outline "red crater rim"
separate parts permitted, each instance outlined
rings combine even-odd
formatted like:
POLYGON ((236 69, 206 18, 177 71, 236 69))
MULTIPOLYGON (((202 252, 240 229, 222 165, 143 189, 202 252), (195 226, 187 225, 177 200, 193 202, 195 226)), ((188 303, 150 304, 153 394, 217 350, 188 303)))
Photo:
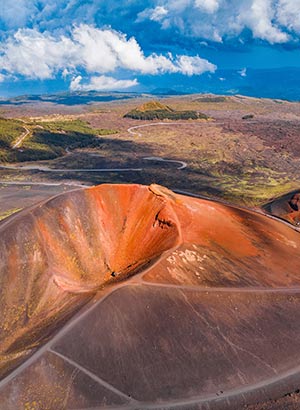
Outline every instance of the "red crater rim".
MULTIPOLYGON (((55 386, 59 377, 54 371, 62 371, 66 380, 72 376, 72 366, 88 370, 79 377, 85 383, 91 372, 104 382, 95 404, 102 405, 99 397, 113 397, 120 406, 125 396, 144 403, 210 400, 225 393, 227 399, 238 392, 259 391, 259 386, 275 382, 280 375, 286 375, 291 367, 299 365, 297 335, 299 326, 292 328, 292 338, 287 337, 294 318, 299 316, 300 290, 300 234, 283 223, 254 212, 211 201, 179 195, 159 185, 101 185, 65 193, 4 220, 0 225, 0 309, 1 313, 0 352, 0 398, 7 401, 5 409, 22 408, 23 402, 37 396, 46 401, 49 409, 54 409, 43 386, 33 388, 29 378, 43 377, 44 385, 55 386), (105 287, 110 289, 103 301, 99 298, 92 313, 81 319, 80 309, 105 287), (278 334, 285 334, 285 341, 272 350, 278 334), (62 333, 66 322, 70 320, 67 330, 62 333), (72 325, 72 317, 76 314, 76 324, 72 325), (122 392, 119 404, 115 396, 122 392), (113 388, 106 393, 107 383, 113 388), (17 394, 12 384, 19 388, 17 394)), ((80 388, 74 382, 67 407, 95 405, 88 392, 84 402, 76 401, 80 388)))

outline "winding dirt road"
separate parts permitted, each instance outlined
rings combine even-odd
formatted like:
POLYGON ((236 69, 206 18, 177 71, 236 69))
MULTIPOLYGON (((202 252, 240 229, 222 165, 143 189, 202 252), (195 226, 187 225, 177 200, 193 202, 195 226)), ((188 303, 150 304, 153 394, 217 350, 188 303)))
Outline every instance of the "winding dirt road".
POLYGON ((139 172, 143 170, 142 168, 90 168, 92 169, 84 168, 73 169, 59 168, 52 168, 45 166, 24 165, 16 166, 4 165, 0 165, 0 169, 23 170, 29 170, 47 172, 58 172, 62 173, 81 172, 139 172))
POLYGON ((25 125, 24 127, 25 131, 24 132, 17 140, 13 146, 12 145, 12 149, 15 149, 20 148, 20 147, 25 139, 30 133, 30 131, 25 125))
POLYGON ((144 124, 136 126, 131 127, 127 129, 127 132, 132 135, 136 135, 136 136, 140 137, 143 135, 139 132, 133 131, 135 130, 148 127, 159 126, 167 126, 171 125, 173 126, 192 125, 196 125, 201 127, 211 125, 215 125, 219 123, 215 121, 213 123, 209 123, 193 122, 194 123, 188 122, 157 122, 149 124, 144 124))
MULTIPOLYGON (((94 168, 88 169, 84 168, 72 169, 57 168, 57 169, 46 166, 26 165, 12 166, 14 165, 0 165, 0 169, 23 170, 29 170, 46 172, 63 173, 86 172, 97 172, 101 173, 112 172, 143 172, 145 168, 94 168)), ((34 185, 49 186, 70 185, 82 188, 88 186, 83 184, 71 183, 66 182, 60 183, 36 182, 27 181, 23 182, 14 182, 0 181, 0 184, 13 185, 34 185)), ((176 126, 181 125, 191 125, 191 122, 168 122, 170 123, 162 122, 157 122, 155 123, 138 125, 127 129, 129 134, 141 136, 143 134, 133 131, 141 128, 157 126, 174 125, 176 126)), ((155 161, 179 164, 178 170, 184 170, 188 165, 185 161, 161 158, 161 157, 152 156, 150 157, 144 157, 141 159, 148 161, 155 161)), ((262 214, 271 219, 276 220, 288 226, 295 231, 300 232, 300 228, 295 227, 288 222, 277 217, 266 213, 260 209, 255 209, 255 212, 262 214)), ((172 188, 173 191, 180 194, 208 200, 212 200, 212 198, 182 190, 172 188)), ((18 148, 31 131, 25 127, 24 127, 26 131, 21 135, 12 148, 18 148)), ((231 204, 220 199, 214 199, 215 201, 225 205, 231 206, 231 204)), ((207 126, 207 123, 193 123, 193 125, 203 126, 203 125, 207 126)), ((72 151, 68 148, 66 149, 67 155, 71 155, 72 151)), ((249 208, 241 206, 237 208, 249 210, 249 208)), ((89 156, 95 156, 98 154, 90 153, 89 156)), ((215 125, 215 122, 208 125, 215 125)))
POLYGON ((86 188, 90 185, 78 184, 74 182, 67 182, 55 183, 45 182, 21 181, 23 182, 13 181, 10 182, 6 181, 1 181, 0 179, 0 185, 9 186, 17 185, 18 186, 25 186, 29 185, 36 186, 64 186, 62 185, 68 186, 72 186, 82 188, 86 188))
MULTIPOLYGON (((86 168, 68 169, 57 168, 57 169, 46 166, 34 165, 0 165, 0 169, 23 170, 28 170, 48 172, 63 172, 67 173, 76 172, 139 172, 143 171, 143 168, 94 168, 88 169, 86 168)), ((153 126, 170 125, 190 125, 190 123, 179 123, 175 122, 171 123, 158 122, 158 123, 149 124, 145 124, 128 128, 128 132, 133 135, 137 135, 141 136, 141 134, 132 130, 141 128, 153 126)), ((159 157, 145 157, 142 159, 149 161, 157 161, 180 164, 177 169, 181 170, 187 167, 188 164, 186 162, 178 160, 166 159, 159 157)), ((30 130, 24 126, 25 131, 17 140, 11 149, 16 149, 20 147, 25 139, 30 133, 30 130)), ((73 152, 67 147, 66 152, 68 156, 73 152)), ((95 156, 97 155, 91 152, 90 156, 95 156)), ((202 124, 196 124, 199 125, 204 125, 202 124)))
POLYGON ((160 157, 144 157, 143 160, 154 161, 166 162, 171 163, 176 163, 180 165, 180 166, 176 169, 181 170, 187 167, 187 163, 183 161, 174 160, 164 159, 160 157))

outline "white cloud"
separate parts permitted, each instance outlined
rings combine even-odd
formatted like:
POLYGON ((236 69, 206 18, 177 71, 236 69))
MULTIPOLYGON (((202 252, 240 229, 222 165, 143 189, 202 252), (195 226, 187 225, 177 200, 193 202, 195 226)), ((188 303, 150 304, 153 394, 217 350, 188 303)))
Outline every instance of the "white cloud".
POLYGON ((70 89, 71 91, 75 91, 80 90, 82 86, 81 82, 82 80, 82 76, 78 75, 79 76, 74 77, 71 82, 70 85, 70 89))
POLYGON ((63 68, 62 75, 61 73, 63 79, 65 79, 73 73, 66 68, 64 70, 63 68))
POLYGON ((28 78, 43 79, 52 78, 55 73, 66 68, 66 64, 70 67, 74 67, 73 62, 77 57, 77 48, 71 40, 64 36, 56 39, 48 35, 42 34, 35 30, 27 29, 21 29, 5 43, 0 46, 0 68, 11 74, 18 74, 28 78))
POLYGON ((0 13, 0 24, 3 23, 8 29, 12 29, 26 27, 32 22, 35 26, 40 23, 48 23, 48 20, 53 20, 53 17, 60 14, 60 20, 62 20, 62 14, 66 21, 70 16, 71 18, 66 24, 71 24, 72 16, 65 15, 65 12, 68 5, 74 2, 79 2, 80 0, 28 0, 1 0, 0 13))
POLYGON ((153 54, 146 57, 134 37, 127 40, 125 35, 112 30, 102 30, 86 25, 82 25, 74 29, 73 33, 74 39, 79 46, 79 51, 81 59, 87 71, 102 73, 111 72, 118 68, 122 68, 137 71, 146 74, 157 74, 161 72, 168 72, 173 71, 174 66, 170 59, 161 55, 153 54))
POLYGON ((146 56, 134 37, 127 39, 126 35, 110 29, 103 30, 87 25, 81 25, 72 29, 70 36, 55 36, 48 33, 41 33, 34 29, 21 29, 0 46, 0 71, 35 79, 47 79, 52 78, 59 73, 64 77, 68 74, 83 70, 90 74, 103 74, 113 72, 119 69, 129 70, 137 73, 153 75, 163 73, 182 73, 187 75, 200 74, 206 71, 215 71, 216 67, 208 61, 197 56, 193 57, 180 55, 175 58, 170 54, 164 55, 153 54, 146 56))
POLYGON ((195 0, 195 3, 196 7, 197 7, 208 13, 215 13, 219 8, 219 1, 217 0, 195 0))
POLYGON ((216 66, 206 60, 203 59, 197 56, 196 57, 184 56, 179 56, 178 59, 178 71, 186 75, 198 75, 208 71, 211 72, 215 72, 216 68, 216 66))
POLYGON ((279 0, 277 12, 277 17, 279 24, 286 28, 292 32, 298 32, 299 35, 300 27, 300 0, 279 0))
POLYGON ((239 73, 241 77, 246 77, 247 75, 247 68, 244 68, 239 71, 237 72, 239 73))
MULTIPOLYGON (((0 13, 0 20, 6 28, 36 27, 45 30, 63 30, 79 23, 94 24, 99 21, 103 24, 111 24, 115 27, 125 27, 129 26, 134 30, 134 21, 140 22, 147 20, 158 22, 163 29, 174 28, 184 36, 193 37, 216 41, 225 41, 229 37, 237 38, 244 29, 249 29, 255 38, 274 43, 281 43, 300 39, 300 0, 146 0, 142 1, 132 0, 112 0, 105 2, 98 0, 91 0, 87 1, 75 0, 1 0, 0 13)), ((144 40, 147 32, 143 31, 144 40)), ((138 29, 143 30, 141 24, 138 29)))
MULTIPOLYGON (((159 21, 163 29, 175 28, 181 32, 181 34, 190 37, 195 37, 220 42, 228 38, 234 38, 239 36, 245 28, 251 31, 254 38, 266 41, 272 44, 279 43, 286 43, 290 41, 294 38, 300 39, 300 0, 157 0, 153 3, 158 3, 169 12, 165 15, 161 16, 159 21)), ((140 20, 150 18, 150 11, 155 9, 150 7, 139 14, 140 20)))
POLYGON ((161 21, 167 16, 168 12, 167 8, 160 6, 156 6, 158 7, 146 9, 138 14, 136 22, 139 22, 149 19, 153 21, 157 21, 157 22, 161 21))
POLYGON ((13 0, 15 1, 7 0, 1 0, 0 13, 0 21, 2 20, 8 28, 14 27, 18 27, 23 25, 27 22, 33 12, 35 8, 33 2, 25 0, 13 0))
POLYGON ((242 10, 238 18, 240 22, 241 26, 245 26, 251 29, 254 37, 270 42, 271 44, 276 43, 283 43, 289 41, 289 36, 278 27, 276 25, 274 22, 276 10, 273 6, 273 0, 252 0, 252 4, 250 8, 242 10))
POLYGON ((158 6, 153 9, 152 9, 150 14, 149 16, 150 20, 157 21, 161 21, 163 17, 164 17, 168 14, 168 10, 164 7, 160 6, 158 6))
POLYGON ((213 71, 217 68, 206 60, 199 57, 178 56, 175 60, 170 53, 166 56, 154 53, 146 57, 140 46, 134 37, 127 39, 125 35, 112 30, 101 30, 86 25, 82 25, 74 29, 73 35, 76 41, 80 46, 79 54, 88 72, 93 72, 104 73, 111 72, 118 68, 130 70, 144 74, 149 74, 153 75, 163 73, 181 73, 189 75, 194 74, 199 74, 205 71, 213 71), (191 68, 187 71, 183 62, 189 62, 191 68))
POLYGON ((0 74, 0 83, 4 81, 5 81, 5 76, 2 74, 0 74))
POLYGON ((119 80, 112 77, 104 76, 100 76, 96 77, 96 76, 90 78, 89 82, 85 83, 82 83, 82 76, 77 76, 71 81, 70 88, 71 91, 112 91, 116 90, 125 89, 138 85, 137 79, 131 80, 119 80))

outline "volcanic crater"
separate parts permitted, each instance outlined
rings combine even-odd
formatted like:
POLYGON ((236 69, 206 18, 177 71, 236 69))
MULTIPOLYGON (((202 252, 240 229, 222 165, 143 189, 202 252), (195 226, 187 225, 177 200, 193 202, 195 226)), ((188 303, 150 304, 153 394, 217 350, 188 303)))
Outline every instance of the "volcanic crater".
POLYGON ((206 200, 176 194, 159 185, 100 185, 63 194, 9 217, 0 223, 0 314, 0 398, 4 410, 28 409, 89 409, 93 408, 148 409, 232 409, 268 398, 275 398, 291 392, 300 381, 300 239, 299 232, 281 222, 256 212, 206 200))

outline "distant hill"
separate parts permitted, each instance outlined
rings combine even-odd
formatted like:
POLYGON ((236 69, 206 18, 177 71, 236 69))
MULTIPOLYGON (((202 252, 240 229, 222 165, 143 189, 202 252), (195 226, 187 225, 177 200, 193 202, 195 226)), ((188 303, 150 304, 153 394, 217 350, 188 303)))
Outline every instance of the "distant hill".
POLYGON ((62 93, 43 95, 23 95, 6 99, 0 97, 0 105, 19 105, 43 103, 50 103, 54 104, 70 106, 91 104, 95 103, 104 102, 109 102, 117 100, 125 100, 130 99, 135 97, 135 94, 116 93, 84 92, 66 92, 62 93))
POLYGON ((166 105, 154 100, 149 102, 148 102, 141 105, 135 110, 137 110, 141 112, 157 111, 161 111, 174 112, 174 110, 166 105))
POLYGON ((225 102, 227 101, 229 97, 224 96, 210 95, 205 95, 200 97, 193 101, 196 101, 194 102, 207 103, 220 103, 225 102))
POLYGON ((125 118, 129 118, 143 120, 166 119, 176 120, 185 119, 206 119, 208 118, 205 114, 194 111, 177 111, 157 101, 152 101, 145 103, 133 110, 124 115, 125 118))

